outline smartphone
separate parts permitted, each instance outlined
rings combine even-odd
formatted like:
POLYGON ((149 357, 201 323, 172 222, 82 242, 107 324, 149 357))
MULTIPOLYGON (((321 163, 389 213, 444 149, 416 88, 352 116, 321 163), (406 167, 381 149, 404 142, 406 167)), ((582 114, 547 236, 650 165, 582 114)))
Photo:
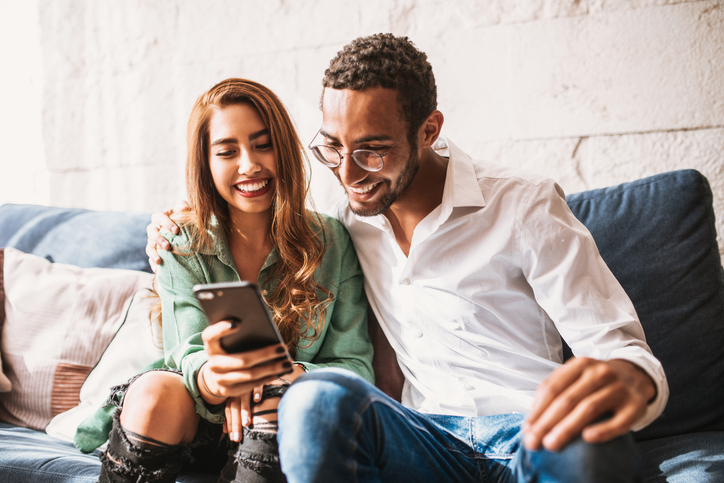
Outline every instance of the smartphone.
MULTIPOLYGON (((223 349, 228 353, 236 353, 249 351, 277 344, 285 344, 265 303, 256 285, 248 282, 229 282, 221 283, 194 285, 193 290, 203 309, 210 324, 225 320, 237 321, 237 327, 234 332, 223 337, 220 342, 223 349)), ((280 358, 289 358, 288 354, 280 358)))

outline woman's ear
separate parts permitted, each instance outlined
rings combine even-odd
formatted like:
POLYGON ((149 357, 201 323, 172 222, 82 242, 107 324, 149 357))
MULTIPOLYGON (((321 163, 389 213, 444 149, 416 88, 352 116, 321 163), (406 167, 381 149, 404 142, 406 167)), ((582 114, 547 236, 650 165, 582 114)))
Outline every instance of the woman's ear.
POLYGON ((422 137, 419 141, 419 147, 425 149, 432 146, 440 135, 442 126, 444 122, 444 116, 439 110, 435 110, 426 118, 422 125, 420 132, 422 137))

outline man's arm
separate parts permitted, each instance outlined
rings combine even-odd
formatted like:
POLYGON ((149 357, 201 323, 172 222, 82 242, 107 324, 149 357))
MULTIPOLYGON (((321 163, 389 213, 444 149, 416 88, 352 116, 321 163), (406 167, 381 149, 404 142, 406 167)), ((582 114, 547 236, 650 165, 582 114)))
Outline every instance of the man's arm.
POLYGON ((627 433, 646 411, 646 405, 656 397, 656 388, 650 376, 636 365, 621 359, 602 361, 586 358, 574 358, 556 370, 538 388, 533 407, 523 427, 525 447, 536 451, 542 446, 551 451, 557 451, 579 434, 589 443, 601 443, 627 433))

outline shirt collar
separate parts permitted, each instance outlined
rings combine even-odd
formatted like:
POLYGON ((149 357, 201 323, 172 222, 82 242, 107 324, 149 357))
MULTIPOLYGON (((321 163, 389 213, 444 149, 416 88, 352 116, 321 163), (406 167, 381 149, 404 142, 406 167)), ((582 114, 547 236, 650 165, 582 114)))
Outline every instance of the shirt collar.
POLYGON ((485 201, 479 186, 472 159, 456 145, 441 135, 433 146, 436 153, 449 159, 446 175, 442 206, 444 212, 448 206, 450 210, 459 207, 485 207, 485 201))
MULTIPOLYGON (((485 206, 485 200, 481 192, 473 164, 472 158, 447 138, 440 136, 431 148, 438 154, 449 159, 447 170, 442 203, 438 208, 442 220, 447 219, 454 208, 463 207, 475 207, 480 208, 485 206)), ((383 228, 388 223, 383 214, 370 217, 353 214, 346 198, 344 202, 346 210, 359 221, 383 228)))
MULTIPOLYGON (((212 218, 208 230, 211 240, 211 246, 203 248, 198 251, 205 255, 214 255, 223 263, 228 266, 235 268, 235 264, 228 244, 228 240, 224 230, 220 224, 216 216, 212 214, 212 218)), ((279 260, 279 255, 276 245, 274 245, 262 268, 262 273, 266 269, 271 266, 279 260)))

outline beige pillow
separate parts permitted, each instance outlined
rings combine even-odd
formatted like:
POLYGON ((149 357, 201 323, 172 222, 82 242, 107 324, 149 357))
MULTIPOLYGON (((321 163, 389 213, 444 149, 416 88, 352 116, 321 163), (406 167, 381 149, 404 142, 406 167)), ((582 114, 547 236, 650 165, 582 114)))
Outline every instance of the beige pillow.
POLYGON ((51 263, 40 257, 27 254, 11 248, 5 248, 4 255, 5 320, 0 341, 4 370, 12 385, 11 392, 0 393, 0 420, 20 426, 43 430, 53 417, 78 405, 81 386, 86 377, 98 361, 122 322, 132 295, 141 288, 151 286, 153 275, 143 272, 117 269, 85 268, 51 263))
MULTIPOLYGON (((4 300, 3 277, 3 269, 4 249, 0 249, 0 335, 2 330, 2 326, 5 319, 4 308, 4 300)), ((11 382, 3 372, 2 368, 2 364, 0 364, 0 392, 8 392, 11 390, 12 386, 11 382)), ((0 351, 0 361, 2 361, 2 355, 0 351)))
POLYGON ((96 412, 108 398, 110 387, 127 382, 130 378, 139 373, 150 364, 162 358, 164 354, 162 347, 163 341, 160 323, 150 324, 149 313, 156 299, 150 298, 151 292, 147 289, 142 289, 134 295, 124 321, 100 360, 87 377, 80 390, 80 404, 73 408, 54 417, 45 429, 49 435, 72 442, 79 424, 96 412))

